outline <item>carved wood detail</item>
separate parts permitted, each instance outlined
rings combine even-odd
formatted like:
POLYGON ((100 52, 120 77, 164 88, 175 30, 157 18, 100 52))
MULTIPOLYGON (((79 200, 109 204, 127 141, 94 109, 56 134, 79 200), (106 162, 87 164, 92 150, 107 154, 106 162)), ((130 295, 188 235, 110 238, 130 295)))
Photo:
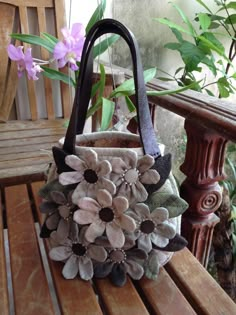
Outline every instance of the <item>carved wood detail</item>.
POLYGON ((222 190, 217 181, 225 179, 224 168, 224 157, 227 140, 215 132, 206 128, 193 120, 186 119, 185 123, 185 127, 187 135, 187 143, 185 160, 180 169, 187 177, 180 187, 180 195, 189 203, 189 207, 183 216, 182 229, 182 233, 188 240, 190 249, 203 265, 207 265, 214 227, 218 223, 219 219, 214 213, 220 206, 222 199, 222 190))

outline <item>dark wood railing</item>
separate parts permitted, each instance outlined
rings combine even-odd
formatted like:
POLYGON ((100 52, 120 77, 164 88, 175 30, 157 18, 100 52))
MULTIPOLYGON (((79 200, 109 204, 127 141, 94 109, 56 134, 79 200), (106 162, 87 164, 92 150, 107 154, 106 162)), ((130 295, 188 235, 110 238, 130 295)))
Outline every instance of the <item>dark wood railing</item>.
MULTIPOLYGON (((236 105, 228 102, 193 91, 187 91, 180 94, 161 96, 150 96, 149 101, 153 108, 159 106, 168 110, 185 118, 185 127, 187 138, 187 142, 185 159, 180 169, 187 176, 180 188, 180 194, 189 204, 188 210, 184 213, 182 221, 182 234, 188 239, 189 247, 192 252, 204 266, 207 266, 214 228, 219 219, 214 213, 220 206, 222 199, 222 191, 218 183, 221 180, 225 178, 224 169, 224 160, 227 141, 230 140, 236 143, 236 105)), ((173 86, 155 79, 147 85, 147 89, 160 90, 173 89, 173 86)), ((131 76, 130 72, 125 71, 127 79, 131 76)))

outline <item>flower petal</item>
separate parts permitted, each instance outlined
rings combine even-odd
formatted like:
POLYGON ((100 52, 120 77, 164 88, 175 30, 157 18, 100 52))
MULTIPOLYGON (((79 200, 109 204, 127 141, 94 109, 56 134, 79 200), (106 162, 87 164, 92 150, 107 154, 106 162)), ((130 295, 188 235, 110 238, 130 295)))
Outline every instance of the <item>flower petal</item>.
POLYGON ((111 273, 114 263, 113 263, 109 261, 110 262, 100 263, 96 263, 94 267, 94 273, 95 277, 102 278, 106 277, 111 273))
POLYGON ((137 163, 137 167, 140 172, 140 173, 144 173, 145 172, 149 169, 151 168, 155 161, 153 157, 150 155, 145 155, 139 159, 137 163))
POLYGON ((96 166, 98 162, 97 154, 94 150, 90 149, 86 149, 83 154, 83 158, 85 162, 89 169, 96 170, 96 166))
POLYGON ((101 205, 100 210, 103 207, 111 207, 112 205, 112 195, 109 193, 110 192, 104 189, 99 189, 97 193, 97 199, 100 205, 101 205))
POLYGON ((73 216, 73 220, 79 224, 89 224, 95 221, 97 217, 97 216, 96 212, 87 211, 83 210, 79 210, 75 211, 73 216))
POLYGON ((109 192, 110 192, 111 195, 114 195, 116 191, 116 187, 114 183, 108 179, 103 177, 101 179, 100 177, 97 183, 98 185, 99 190, 100 189, 105 189, 109 192))
POLYGON ((106 176, 111 173, 112 169, 110 162, 106 160, 102 160, 104 161, 99 162, 96 167, 96 171, 99 177, 106 176))
POLYGON ((58 213, 59 212, 55 212, 47 217, 45 222, 48 229, 53 230, 57 228, 58 226, 58 222, 59 224, 60 217, 58 213))
POLYGON ((137 203, 134 209, 135 213, 142 219, 145 219, 150 217, 150 212, 149 208, 146 204, 142 203, 138 203, 138 205, 137 203))
POLYGON ((127 166, 125 162, 119 157, 116 157, 111 159, 112 172, 116 173, 117 174, 122 175, 127 168, 127 166))
POLYGON ((142 233, 138 240, 138 248, 143 250, 147 253, 149 253, 152 249, 152 245, 150 237, 150 235, 144 234, 142 236, 142 233))
POLYGON ((141 202, 145 201, 147 199, 148 195, 148 194, 145 188, 144 187, 141 182, 137 181, 136 184, 131 186, 132 196, 130 203, 135 202, 133 201, 141 202))
POLYGON ((79 208, 83 210, 86 210, 92 212, 98 212, 101 208, 101 207, 97 201, 89 197, 86 197, 79 199, 78 204, 79 208))
POLYGON ((145 184, 156 184, 158 183, 160 179, 160 175, 156 170, 152 169, 150 169, 143 173, 140 177, 140 181, 145 184))
POLYGON ((93 222, 88 228, 86 231, 85 236, 85 237, 89 242, 93 243, 95 239, 103 234, 105 229, 105 224, 102 222, 93 222))
POLYGON ((49 255, 52 260, 58 261, 62 261, 66 259, 72 255, 72 251, 70 247, 66 246, 57 246, 59 247, 55 247, 50 250, 49 255))
POLYGON ((57 229, 57 240, 61 243, 68 237, 69 233, 70 222, 63 219, 62 218, 59 222, 57 229))
POLYGON ((48 201, 44 201, 46 202, 41 203, 39 207, 39 208, 42 213, 45 213, 50 214, 48 213, 53 212, 57 210, 58 205, 53 202, 48 201))
POLYGON ((87 256, 84 260, 82 256, 79 260, 79 272, 81 279, 86 280, 90 280, 93 276, 93 267, 91 259, 86 259, 88 258, 87 256))
POLYGON ((105 261, 107 257, 107 253, 105 249, 103 247, 94 245, 90 245, 87 252, 88 252, 88 256, 93 259, 100 262, 104 262, 105 261))
POLYGON ((58 191, 51 191, 50 194, 50 196, 55 203, 61 205, 66 204, 67 202, 67 200, 65 196, 62 192, 58 191))
POLYGON ((136 229, 136 224, 134 219, 127 215, 124 214, 120 216, 116 221, 118 221, 121 228, 125 230, 125 231, 132 232, 136 229))
POLYGON ((77 255, 72 255, 67 261, 62 271, 63 276, 67 279, 73 279, 77 276, 79 269, 79 257, 75 256, 77 255))
POLYGON ((119 196, 114 198, 112 203, 114 207, 117 214, 120 215, 125 211, 127 210, 129 206, 129 202, 128 202, 127 198, 126 198, 122 196, 119 196))
POLYGON ((106 225, 106 233, 109 241, 111 245, 115 248, 119 248, 123 247, 123 246, 125 242, 125 238, 124 234, 122 230, 117 224, 113 223, 106 225))
POLYGON ((125 264, 126 270, 126 271, 130 276, 132 279, 137 280, 141 279, 144 273, 143 267, 136 262, 131 260, 126 260, 125 264))
POLYGON ((110 277, 111 275, 111 280, 113 284, 119 287, 121 287, 125 284, 127 279, 126 274, 126 269, 124 265, 125 264, 118 264, 118 263, 113 265, 112 271, 110 277))
POLYGON ((157 232, 155 233, 159 233, 158 234, 169 239, 172 239, 176 234, 176 230, 174 225, 170 223, 165 222, 163 223, 158 225, 157 228, 157 232))
POLYGON ((76 183, 79 183, 82 179, 83 181, 83 174, 75 171, 70 171, 72 172, 64 172, 59 175, 59 182, 63 185, 68 185, 76 183))
POLYGON ((66 156, 65 160, 66 164, 75 170, 79 172, 82 172, 83 173, 87 167, 86 168, 86 163, 78 157, 75 155, 69 155, 67 156, 66 156))
POLYGON ((157 234, 158 233, 152 233, 151 235, 151 239, 154 244, 159 247, 162 248, 168 245, 169 241, 169 239, 157 234))
POLYGON ((158 224, 168 219, 169 213, 168 215, 168 210, 166 208, 160 207, 158 208, 157 208, 152 212, 150 216, 151 216, 151 217, 155 223, 156 224, 158 224))

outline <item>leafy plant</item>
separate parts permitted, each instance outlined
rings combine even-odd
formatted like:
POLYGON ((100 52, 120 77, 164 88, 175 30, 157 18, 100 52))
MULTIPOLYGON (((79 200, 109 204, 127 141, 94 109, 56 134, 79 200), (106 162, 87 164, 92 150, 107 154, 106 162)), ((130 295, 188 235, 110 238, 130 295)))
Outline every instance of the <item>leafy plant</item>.
POLYGON ((164 47, 178 52, 182 58, 183 66, 177 68, 173 75, 162 71, 168 76, 160 79, 171 81, 176 81, 181 86, 185 86, 195 82, 193 89, 202 92, 204 91, 213 96, 214 94, 209 87, 213 85, 217 87, 217 97, 227 97, 231 94, 235 93, 236 70, 233 64, 236 54, 236 14, 231 12, 236 9, 236 1, 215 0, 218 9, 214 13, 205 2, 201 0, 195 0, 202 6, 204 10, 196 14, 195 20, 198 26, 197 29, 181 8, 177 4, 171 3, 183 21, 183 26, 176 23, 167 18, 155 18, 155 20, 168 26, 176 37, 177 41, 168 43, 164 47), (214 77, 213 81, 209 81, 203 67, 208 68, 214 77), (224 42, 225 40, 230 43, 228 51, 226 51, 224 42), (200 83, 196 83, 200 76, 202 80, 200 83))

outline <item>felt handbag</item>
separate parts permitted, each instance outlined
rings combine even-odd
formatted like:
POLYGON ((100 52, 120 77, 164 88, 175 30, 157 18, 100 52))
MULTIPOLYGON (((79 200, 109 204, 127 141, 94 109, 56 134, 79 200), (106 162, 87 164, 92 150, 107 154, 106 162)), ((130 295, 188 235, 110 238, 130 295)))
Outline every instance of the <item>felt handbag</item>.
POLYGON ((105 19, 96 23, 87 34, 82 54, 78 82, 70 122, 64 139, 59 140, 59 145, 52 148, 55 164, 51 169, 46 185, 39 191, 43 201, 40 207, 42 213, 47 214, 41 230, 41 237, 50 239, 52 248, 49 253, 51 259, 63 262, 62 275, 69 280, 78 276, 85 280, 90 280, 93 276, 100 278, 109 277, 114 284, 118 286, 124 285, 128 274, 131 278, 137 280, 144 276, 153 279, 158 277, 159 268, 169 260, 174 251, 182 249, 186 244, 185 239, 179 235, 181 215, 189 205, 179 197, 175 181, 171 172, 171 158, 170 153, 163 156, 154 131, 151 119, 146 92, 141 61, 137 43, 132 33, 118 21, 111 19, 105 19), (130 49, 132 58, 136 96, 137 119, 139 135, 124 132, 108 131, 87 134, 83 133, 91 90, 91 80, 93 68, 93 46, 96 39, 107 33, 115 33, 121 36, 127 43, 130 49))

